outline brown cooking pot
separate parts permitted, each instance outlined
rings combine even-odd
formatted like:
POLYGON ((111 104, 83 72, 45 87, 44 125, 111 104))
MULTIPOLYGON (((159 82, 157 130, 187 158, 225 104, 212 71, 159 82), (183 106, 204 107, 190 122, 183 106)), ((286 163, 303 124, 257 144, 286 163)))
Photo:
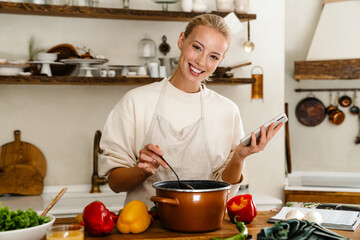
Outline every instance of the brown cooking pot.
POLYGON ((177 181, 165 181, 153 183, 153 187, 156 189, 156 196, 151 196, 151 201, 156 202, 160 219, 161 225, 164 228, 172 231, 183 232, 205 232, 219 229, 224 218, 230 185, 229 183, 209 180, 186 180, 184 182, 195 188, 195 190, 187 189, 180 189, 177 181))
POLYGON ((324 119, 326 115, 326 112, 324 104, 318 99, 314 96, 310 95, 309 96, 301 100, 297 105, 295 111, 296 116, 299 122, 306 126, 316 126, 320 124, 324 119))

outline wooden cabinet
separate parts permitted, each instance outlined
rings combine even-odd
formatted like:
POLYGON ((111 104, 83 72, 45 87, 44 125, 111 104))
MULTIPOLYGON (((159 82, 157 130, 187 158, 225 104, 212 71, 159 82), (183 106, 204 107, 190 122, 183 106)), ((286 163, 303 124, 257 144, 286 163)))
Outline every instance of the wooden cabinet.
POLYGON ((360 192, 346 192, 324 191, 315 191, 285 190, 285 202, 313 202, 332 203, 355 204, 360 204, 360 192))
MULTIPOLYGON (((40 15, 38 16, 94 18, 113 19, 142 20, 169 21, 188 21, 201 13, 173 11, 161 11, 130 9, 103 8, 72 6, 48 5, 26 3, 0 2, 0 13, 7 14, 40 15)), ((103 85, 139 84, 145 84, 160 80, 161 79, 147 78, 131 78, 121 77, 111 78, 89 77, 67 77, 69 76, 59 77, 29 76, 13 76, 9 77, 5 76, 0 76, 0 84, 70 84, 103 85)), ((255 82, 255 79, 249 78, 211 78, 212 81, 208 84, 250 84, 255 82)), ((237 17, 242 21, 248 21, 256 19, 256 14, 237 14, 237 17)), ((227 13, 219 12, 211 12, 214 14, 226 17, 227 13)))

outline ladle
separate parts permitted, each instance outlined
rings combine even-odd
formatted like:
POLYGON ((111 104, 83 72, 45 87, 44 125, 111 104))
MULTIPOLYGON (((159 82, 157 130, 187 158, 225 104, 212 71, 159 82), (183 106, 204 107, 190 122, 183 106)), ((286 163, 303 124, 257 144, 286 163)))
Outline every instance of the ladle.
POLYGON ((243 48, 245 52, 251 52, 253 51, 255 46, 253 42, 250 39, 250 21, 248 21, 248 41, 247 41, 243 44, 243 48))
POLYGON ((180 188, 185 189, 193 189, 193 190, 195 189, 191 186, 181 181, 180 180, 177 174, 174 170, 162 156, 159 157, 169 166, 169 167, 173 172, 175 175, 179 184, 180 188))
POLYGON ((66 188, 66 187, 62 189, 59 193, 47 207, 42 213, 40 216, 45 216, 50 210, 57 202, 60 198, 64 195, 68 188, 66 188))
POLYGON ((356 102, 357 98, 356 89, 354 92, 353 100, 353 104, 350 109, 350 113, 354 115, 358 115, 360 111, 359 107, 356 106, 356 102))

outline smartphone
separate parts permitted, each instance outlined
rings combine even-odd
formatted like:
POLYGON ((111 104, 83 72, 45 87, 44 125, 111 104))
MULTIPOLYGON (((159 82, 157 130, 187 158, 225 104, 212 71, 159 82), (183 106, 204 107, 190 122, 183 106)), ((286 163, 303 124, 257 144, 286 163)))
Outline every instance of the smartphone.
MULTIPOLYGON (((282 122, 284 123, 288 121, 288 119, 285 113, 282 113, 264 124, 265 130, 267 133, 268 127, 269 127, 271 123, 275 123, 275 127, 282 122)), ((240 140, 241 143, 245 146, 249 146, 251 142, 251 133, 249 134, 240 140)), ((261 134, 260 131, 260 127, 253 131, 255 134, 256 135, 256 139, 259 139, 261 134)))

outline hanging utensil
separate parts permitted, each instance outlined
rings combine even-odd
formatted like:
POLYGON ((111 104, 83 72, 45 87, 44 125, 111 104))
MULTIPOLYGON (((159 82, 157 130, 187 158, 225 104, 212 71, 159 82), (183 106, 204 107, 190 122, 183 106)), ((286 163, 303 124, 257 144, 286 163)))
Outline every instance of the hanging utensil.
POLYGON ((243 44, 243 48, 245 52, 251 52, 253 51, 255 46, 253 42, 250 39, 250 21, 248 21, 248 40, 243 44))
POLYGON ((356 106, 357 94, 355 89, 353 99, 353 105, 350 109, 350 113, 354 115, 358 115, 360 112, 360 111, 359 107, 356 106))
POLYGON ((345 119, 345 114, 338 108, 339 98, 339 92, 337 93, 336 104, 336 109, 329 114, 329 121, 332 123, 336 125, 340 125, 345 119))
POLYGON ((360 115, 358 116, 358 120, 359 130, 358 135, 355 140, 355 144, 360 144, 360 115))
POLYGON ((264 72, 262 67, 258 66, 256 66, 252 68, 251 72, 252 76, 250 76, 256 80, 251 86, 251 100, 254 99, 262 99, 264 102, 263 87, 263 76, 264 72), (261 73, 259 73, 255 74, 253 70, 257 68, 261 70, 261 73))
POLYGON ((332 106, 332 94, 330 91, 329 98, 329 105, 326 109, 326 114, 329 115, 330 115, 331 112, 337 109, 336 108, 333 104, 332 106))
POLYGON ((351 105, 352 101, 351 97, 349 97, 345 92, 345 95, 341 96, 339 100, 339 102, 340 106, 345 107, 349 107, 351 105))
POLYGON ((163 34, 162 41, 162 42, 159 47, 160 52, 164 54, 166 57, 166 55, 170 50, 171 47, 170 46, 166 41, 167 41, 167 37, 164 35, 163 34))
POLYGON ((325 107, 324 104, 311 93, 307 97, 302 100, 297 104, 295 112, 297 118, 299 122, 306 126, 316 126, 320 124, 324 119, 326 115, 325 107))
POLYGON ((169 167, 173 172, 175 175, 179 184, 180 188, 185 189, 193 189, 193 190, 195 189, 191 186, 181 181, 180 180, 177 174, 174 170, 162 156, 159 157, 169 166, 169 167))

